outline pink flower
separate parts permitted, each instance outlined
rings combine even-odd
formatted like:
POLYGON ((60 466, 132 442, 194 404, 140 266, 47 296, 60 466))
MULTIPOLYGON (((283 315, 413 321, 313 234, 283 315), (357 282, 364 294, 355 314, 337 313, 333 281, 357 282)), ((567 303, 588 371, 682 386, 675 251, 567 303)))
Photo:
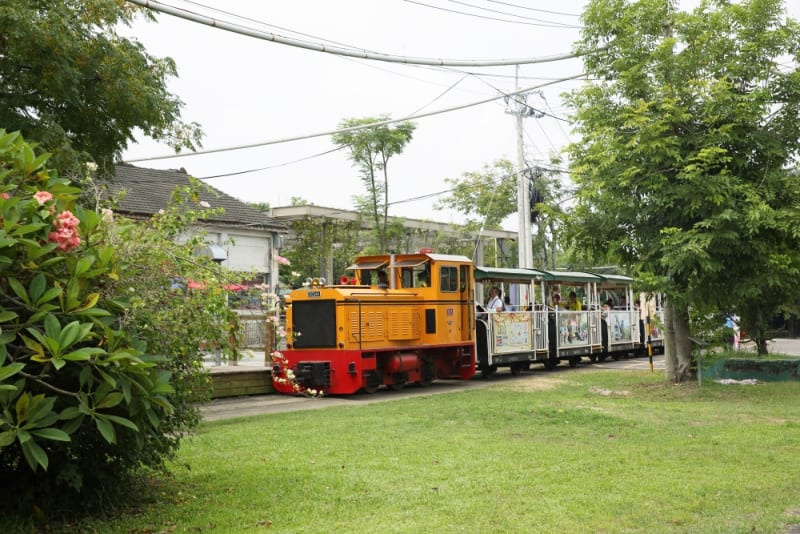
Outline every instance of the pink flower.
POLYGON ((65 210, 56 217, 53 222, 56 230, 48 234, 48 241, 58 243, 58 249, 67 252, 79 246, 81 242, 77 230, 80 220, 69 211, 65 210))
POLYGON ((0 198, 5 199, 9 199, 10 197, 11 196, 7 193, 3 192, 4 193, 0 193, 0 198))
POLYGON ((53 195, 47 191, 39 191, 33 195, 33 198, 37 200, 40 205, 44 205, 47 202, 53 199, 53 195))
POLYGON ((280 264, 285 265, 291 265, 290 260, 282 256, 276 254, 274 257, 275 261, 280 264))
POLYGON ((78 226, 81 221, 76 217, 69 211, 65 210, 60 213, 57 217, 54 223, 57 227, 67 227, 74 228, 78 226))

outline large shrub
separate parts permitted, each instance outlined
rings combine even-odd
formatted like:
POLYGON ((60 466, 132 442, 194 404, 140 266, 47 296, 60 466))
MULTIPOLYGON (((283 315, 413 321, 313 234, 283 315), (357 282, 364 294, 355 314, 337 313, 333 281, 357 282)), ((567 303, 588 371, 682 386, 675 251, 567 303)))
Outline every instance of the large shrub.
POLYGON ((223 295, 217 291, 187 292, 183 280, 209 272, 209 265, 193 254, 196 243, 175 244, 172 239, 183 222, 192 222, 186 215, 164 216, 144 226, 114 219, 111 210, 87 209, 77 203, 82 190, 45 167, 47 155, 38 156, 19 134, 0 131, 0 409, 0 505, 22 511, 59 506, 88 508, 112 501, 126 490, 126 480, 143 468, 160 468, 176 449, 182 436, 199 420, 194 403, 207 379, 201 363, 203 342, 223 347, 228 341, 223 295))

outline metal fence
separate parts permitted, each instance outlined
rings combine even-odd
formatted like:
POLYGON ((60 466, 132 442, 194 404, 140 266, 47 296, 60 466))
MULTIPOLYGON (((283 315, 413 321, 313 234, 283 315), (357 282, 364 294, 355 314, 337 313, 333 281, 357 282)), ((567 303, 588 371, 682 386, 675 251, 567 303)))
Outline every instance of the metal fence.
POLYGON ((266 318, 266 314, 260 311, 241 310, 237 312, 239 316, 239 348, 250 349, 264 350, 266 345, 267 336, 266 329, 267 323, 266 318))

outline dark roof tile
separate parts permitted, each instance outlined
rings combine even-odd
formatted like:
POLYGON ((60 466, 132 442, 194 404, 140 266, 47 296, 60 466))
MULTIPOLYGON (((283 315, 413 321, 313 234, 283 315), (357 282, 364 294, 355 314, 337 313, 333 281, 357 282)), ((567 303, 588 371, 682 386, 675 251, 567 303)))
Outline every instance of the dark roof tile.
MULTIPOLYGON (((190 175, 183 170, 166 170, 142 168, 126 164, 115 165, 116 174, 109 182, 110 193, 117 198, 119 192, 125 191, 125 195, 119 202, 118 209, 120 213, 135 217, 148 217, 167 207, 170 198, 176 187, 190 185, 190 175)), ((199 200, 208 202, 212 208, 224 208, 224 214, 211 216, 206 222, 239 226, 258 227, 273 231, 286 231, 286 225, 271 218, 266 214, 214 188, 206 183, 199 195, 199 200)))

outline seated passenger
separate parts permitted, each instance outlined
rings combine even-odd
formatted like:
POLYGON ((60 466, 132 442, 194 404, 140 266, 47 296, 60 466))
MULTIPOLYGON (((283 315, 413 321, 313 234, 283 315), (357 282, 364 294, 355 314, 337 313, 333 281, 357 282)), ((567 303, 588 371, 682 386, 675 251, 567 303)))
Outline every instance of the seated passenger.
POLYGON ((490 288, 490 295, 486 307, 489 312, 498 312, 503 311, 504 305, 501 296, 501 291, 497 286, 490 288))

